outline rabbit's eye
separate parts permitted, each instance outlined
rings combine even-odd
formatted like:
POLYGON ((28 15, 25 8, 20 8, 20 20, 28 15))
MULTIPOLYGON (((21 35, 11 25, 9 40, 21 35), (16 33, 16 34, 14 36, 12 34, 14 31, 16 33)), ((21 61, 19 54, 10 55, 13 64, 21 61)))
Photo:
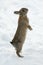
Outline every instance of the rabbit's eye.
POLYGON ((21 11, 26 12, 24 10, 21 11))

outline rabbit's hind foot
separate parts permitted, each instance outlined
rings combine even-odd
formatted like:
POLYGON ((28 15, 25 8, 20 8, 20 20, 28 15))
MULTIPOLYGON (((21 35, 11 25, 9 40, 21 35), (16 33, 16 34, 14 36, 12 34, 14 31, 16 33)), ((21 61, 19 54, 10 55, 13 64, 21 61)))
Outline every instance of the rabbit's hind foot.
POLYGON ((25 56, 21 56, 17 50, 16 52, 17 56, 23 58, 25 56))

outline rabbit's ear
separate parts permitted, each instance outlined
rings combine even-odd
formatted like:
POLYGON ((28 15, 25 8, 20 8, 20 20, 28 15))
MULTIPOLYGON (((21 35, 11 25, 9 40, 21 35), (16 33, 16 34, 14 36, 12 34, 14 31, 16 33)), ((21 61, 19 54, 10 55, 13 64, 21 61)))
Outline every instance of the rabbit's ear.
POLYGON ((19 14, 19 11, 14 11, 15 14, 19 14))

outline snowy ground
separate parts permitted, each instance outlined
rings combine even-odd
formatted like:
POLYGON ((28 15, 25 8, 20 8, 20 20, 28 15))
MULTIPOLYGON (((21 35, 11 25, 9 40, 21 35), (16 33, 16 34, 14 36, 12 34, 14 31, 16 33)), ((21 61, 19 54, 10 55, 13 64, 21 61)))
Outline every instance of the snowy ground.
POLYGON ((43 65, 43 0, 0 0, 0 65, 43 65), (16 31, 17 27, 18 15, 15 15, 13 12, 16 10, 18 10, 23 7, 27 7, 29 9, 28 16, 30 20, 30 25, 32 26, 33 30, 34 31, 29 31, 28 29, 27 33, 27 37, 22 51, 22 55, 24 55, 24 58, 18 58, 15 53, 15 49, 13 47, 9 42, 10 42, 10 39, 11 41, 16 31))

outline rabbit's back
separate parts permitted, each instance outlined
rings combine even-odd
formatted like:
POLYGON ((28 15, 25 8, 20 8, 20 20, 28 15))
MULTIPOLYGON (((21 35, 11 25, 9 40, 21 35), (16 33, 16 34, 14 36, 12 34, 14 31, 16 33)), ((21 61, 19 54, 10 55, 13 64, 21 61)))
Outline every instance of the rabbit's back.
POLYGON ((15 43, 18 43, 20 41, 23 43, 25 39, 27 28, 26 24, 28 24, 28 20, 27 17, 19 17, 18 26, 16 33, 12 41, 15 43))

